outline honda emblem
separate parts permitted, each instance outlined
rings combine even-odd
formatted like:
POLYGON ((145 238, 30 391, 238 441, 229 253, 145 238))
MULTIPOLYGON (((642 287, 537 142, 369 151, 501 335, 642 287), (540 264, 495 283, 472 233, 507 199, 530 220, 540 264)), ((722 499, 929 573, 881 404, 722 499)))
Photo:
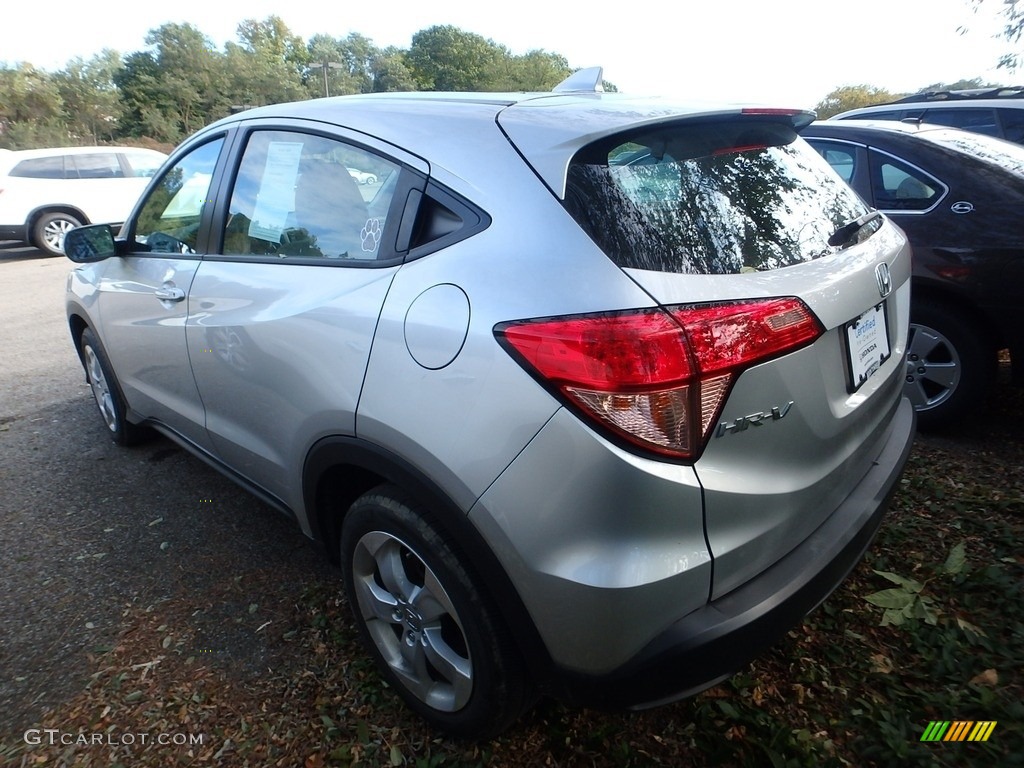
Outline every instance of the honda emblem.
POLYGON ((880 295, 883 299, 892 291, 892 280, 890 270, 887 263, 884 262, 876 266, 875 271, 876 281, 880 295))

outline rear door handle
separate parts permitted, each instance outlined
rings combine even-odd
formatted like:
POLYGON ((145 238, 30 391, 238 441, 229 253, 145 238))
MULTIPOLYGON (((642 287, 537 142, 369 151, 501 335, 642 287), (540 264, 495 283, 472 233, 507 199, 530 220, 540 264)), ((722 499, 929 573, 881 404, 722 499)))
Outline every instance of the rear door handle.
POLYGON ((185 297, 185 292, 179 288, 165 285, 155 291, 155 296, 162 301, 181 302, 185 297))

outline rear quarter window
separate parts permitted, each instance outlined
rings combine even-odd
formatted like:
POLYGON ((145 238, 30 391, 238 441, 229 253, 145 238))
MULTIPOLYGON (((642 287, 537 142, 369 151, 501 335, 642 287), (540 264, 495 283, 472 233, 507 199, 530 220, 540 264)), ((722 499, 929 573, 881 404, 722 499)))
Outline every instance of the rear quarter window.
POLYGON ((16 177, 46 179, 65 179, 64 155, 46 157, 27 159, 20 162, 11 169, 9 176, 16 177))
POLYGON ((807 261, 836 251, 827 241, 835 230, 869 210, 822 158, 787 125, 744 118, 727 121, 682 123, 649 131, 617 136, 583 148, 569 164, 565 205, 570 214, 615 263, 623 267, 682 273, 725 274, 771 270, 807 261))

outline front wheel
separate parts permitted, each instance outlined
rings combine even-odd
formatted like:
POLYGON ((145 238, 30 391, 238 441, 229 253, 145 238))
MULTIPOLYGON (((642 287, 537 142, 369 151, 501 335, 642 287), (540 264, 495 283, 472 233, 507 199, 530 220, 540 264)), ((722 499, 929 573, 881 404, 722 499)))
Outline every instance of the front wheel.
POLYGON ((44 214, 38 218, 32 229, 32 240, 34 245, 41 250, 52 256, 58 256, 63 255, 63 243, 65 234, 72 229, 81 226, 82 222, 74 216, 61 212, 53 212, 44 214))
POLYGON ((134 444, 146 438, 147 430, 127 421, 125 404, 111 367, 92 330, 87 328, 82 334, 80 342, 83 362, 90 387, 101 416, 115 444, 125 446, 134 444))
POLYGON ((996 372, 995 345, 987 339, 982 329, 969 317, 944 304, 923 300, 912 305, 904 390, 917 412, 919 426, 926 430, 954 426, 983 406, 986 394, 996 372))
POLYGON ((513 722, 525 708, 529 695, 523 665, 498 616, 428 512, 394 486, 381 486, 355 501, 342 523, 340 551, 348 598, 363 640, 384 676, 409 706, 437 728, 456 736, 480 739, 495 735, 513 722))

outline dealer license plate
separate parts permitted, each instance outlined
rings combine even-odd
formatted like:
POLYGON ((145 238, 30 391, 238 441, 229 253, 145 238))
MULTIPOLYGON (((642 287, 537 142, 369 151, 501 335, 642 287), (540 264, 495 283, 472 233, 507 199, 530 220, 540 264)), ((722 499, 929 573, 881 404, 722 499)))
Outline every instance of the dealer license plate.
POLYGON ((890 357, 891 351, 888 335, 885 305, 884 301, 864 313, 846 325, 846 333, 849 370, 849 387, 851 392, 857 390, 879 369, 882 363, 890 357))

